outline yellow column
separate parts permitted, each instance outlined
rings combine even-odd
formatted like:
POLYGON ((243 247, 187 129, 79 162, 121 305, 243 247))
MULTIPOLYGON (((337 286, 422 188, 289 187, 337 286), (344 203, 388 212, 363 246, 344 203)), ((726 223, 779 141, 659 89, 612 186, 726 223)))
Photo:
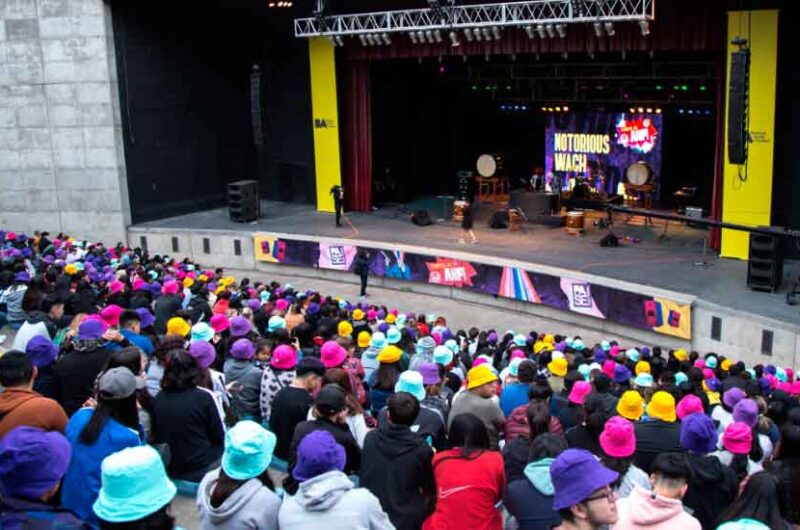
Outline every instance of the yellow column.
POLYGON ((335 60, 334 47, 326 37, 309 38, 310 73, 314 146, 317 207, 319 211, 334 212, 333 199, 329 189, 334 185, 341 184, 341 174, 335 60))
MULTIPOLYGON (((752 10, 728 12, 728 36, 727 79, 730 80, 730 53, 739 48, 729 42, 738 36, 746 38, 751 49, 749 87, 749 130, 753 142, 749 144, 747 167, 728 164, 727 133, 727 109, 725 123, 725 160, 723 190, 722 221, 751 226, 770 226, 772 186, 777 57, 778 10, 752 10)), ((721 256, 747 260, 749 253, 749 233, 731 230, 722 230, 721 256)), ((726 84, 726 110, 728 104, 726 84)))

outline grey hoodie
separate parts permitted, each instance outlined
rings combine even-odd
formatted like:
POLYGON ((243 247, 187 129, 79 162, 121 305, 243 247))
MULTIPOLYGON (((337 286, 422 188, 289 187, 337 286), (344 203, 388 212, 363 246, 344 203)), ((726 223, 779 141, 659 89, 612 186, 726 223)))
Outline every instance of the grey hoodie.
POLYGON ((199 486, 196 502, 199 514, 201 530, 219 530, 223 529, 238 530, 250 529, 257 530, 278 530, 278 514, 281 504, 280 498, 266 487, 257 479, 250 479, 233 492, 219 507, 215 508, 210 505, 210 499, 214 484, 220 470, 217 469, 206 474, 199 486))
POLYGON ((370 346, 363 351, 361 359, 362 365, 364 369, 364 381, 368 381, 371 375, 378 367, 380 363, 377 361, 377 357, 381 351, 377 347, 370 346))
POLYGON ((394 530, 394 527, 375 496, 364 488, 356 488, 347 476, 342 471, 330 471, 301 483, 295 496, 286 496, 279 512, 279 525, 281 530, 316 530, 320 528, 327 530, 394 530))
POLYGON ((261 413, 259 400, 261 389, 262 370, 255 366, 251 361, 230 358, 224 362, 224 375, 227 383, 237 383, 231 392, 235 409, 240 418, 255 419, 260 422, 261 413))

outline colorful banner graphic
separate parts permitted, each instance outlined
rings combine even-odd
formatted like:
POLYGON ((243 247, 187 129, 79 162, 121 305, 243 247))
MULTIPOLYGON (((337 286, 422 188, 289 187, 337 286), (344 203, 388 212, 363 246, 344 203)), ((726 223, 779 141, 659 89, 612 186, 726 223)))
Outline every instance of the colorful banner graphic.
POLYGON ((662 118, 661 114, 637 113, 571 112, 563 114, 550 114, 547 119, 545 135, 545 168, 548 184, 555 187, 568 188, 572 178, 586 178, 591 188, 616 194, 618 185, 624 178, 625 172, 630 165, 641 161, 646 163, 657 177, 661 172, 662 118))
MULTIPOLYGON (((366 247, 370 255, 370 275, 374 276, 454 287, 546 306, 686 339, 691 339, 691 306, 665 299, 652 297, 571 278, 539 273, 511 267, 503 267, 445 257, 366 247)), ((308 267, 350 271, 359 247, 343 242, 320 242, 286 239, 268 235, 254 236, 255 257, 258 261, 308 267)))

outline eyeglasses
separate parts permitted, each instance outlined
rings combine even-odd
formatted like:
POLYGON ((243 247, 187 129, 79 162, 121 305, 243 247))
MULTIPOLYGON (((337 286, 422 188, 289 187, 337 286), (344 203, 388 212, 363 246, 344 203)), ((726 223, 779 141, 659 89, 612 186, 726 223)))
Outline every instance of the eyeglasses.
POLYGON ((613 489, 606 488, 603 492, 587 498, 582 502, 586 503, 597 500, 605 499, 612 503, 615 499, 616 495, 613 489))

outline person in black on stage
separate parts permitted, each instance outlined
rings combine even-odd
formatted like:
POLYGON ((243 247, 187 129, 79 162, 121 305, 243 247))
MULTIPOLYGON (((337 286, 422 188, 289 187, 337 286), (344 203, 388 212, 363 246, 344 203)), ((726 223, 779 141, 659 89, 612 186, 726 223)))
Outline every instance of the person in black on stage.
POLYGON ((366 249, 361 249, 356 258, 354 264, 354 272, 359 275, 361 283, 361 288, 360 297, 367 297, 366 289, 370 263, 369 260, 369 254, 366 249))
POLYGON ((336 227, 342 226, 341 221, 342 212, 343 208, 344 192, 344 188, 340 185, 336 185, 331 188, 330 192, 333 196, 335 209, 336 223, 336 227))
POLYGON ((468 203, 463 210, 463 216, 462 220, 461 227, 463 231, 462 236, 459 241, 462 244, 466 242, 466 236, 470 236, 472 244, 477 243, 477 240, 474 234, 473 229, 473 217, 471 204, 468 203))

